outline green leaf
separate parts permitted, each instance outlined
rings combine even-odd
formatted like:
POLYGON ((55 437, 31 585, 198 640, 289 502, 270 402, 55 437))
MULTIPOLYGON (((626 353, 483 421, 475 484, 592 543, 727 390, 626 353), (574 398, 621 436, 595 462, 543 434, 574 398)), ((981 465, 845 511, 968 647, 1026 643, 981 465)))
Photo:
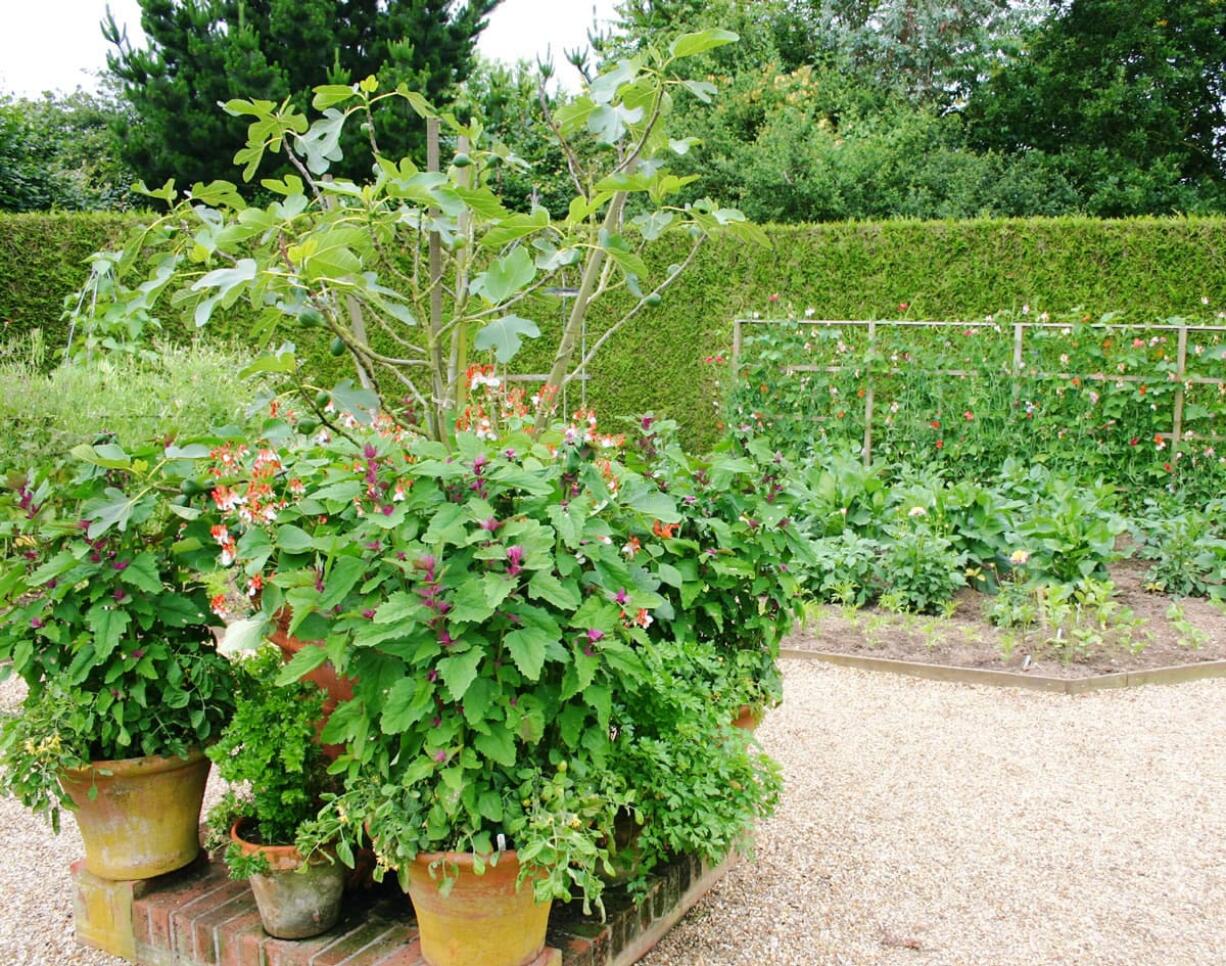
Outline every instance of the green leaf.
POLYGON ((483 648, 475 647, 464 653, 441 659, 438 663, 439 674, 447 688, 453 701, 461 701, 476 676, 478 668, 484 656, 483 648))
POLYGON ((532 682, 539 680, 545 659, 547 646, 552 640, 549 635, 535 627, 526 627, 508 633, 504 639, 504 643, 521 673, 532 682))
POLYGON ((325 649, 317 645, 305 645, 293 657, 279 672, 275 682, 279 686, 285 686, 295 682, 324 664, 327 659, 327 653, 325 649))
POLYGON ((527 248, 520 245, 506 255, 494 261, 486 271, 474 276, 471 285, 471 290, 493 304, 498 304, 506 300, 530 284, 536 276, 536 268, 532 257, 527 248))
POLYGON ((637 65, 630 60, 622 59, 615 66, 601 74, 591 83, 588 94, 598 104, 606 105, 612 102, 616 95, 617 91, 622 85, 632 82, 637 74, 637 65))
POLYGON ((573 610, 579 607, 581 599, 578 589, 573 582, 564 583, 547 571, 540 570, 534 573, 528 584, 528 595, 533 598, 545 600, 563 610, 573 610))
POLYGON ((711 103, 713 97, 717 91, 717 89, 714 84, 703 81, 687 80, 682 83, 698 100, 705 104, 711 103))
POLYGON ((403 732, 422 719, 434 707, 433 688, 428 681, 401 678, 389 689, 383 708, 380 724, 383 734, 397 734, 403 732))
POLYGON ((372 421, 372 413, 379 410, 379 399, 373 391, 356 387, 351 380, 346 379, 334 386, 330 393, 332 402, 337 409, 353 416, 364 425, 369 425, 372 421))
POLYGON ((162 582, 155 559, 150 552, 146 551, 139 554, 129 562, 126 568, 118 573, 121 581, 149 593, 159 593, 162 589, 162 582))
POLYGON ((723 29, 711 28, 702 31, 684 34, 673 40, 669 46, 670 55, 678 59, 693 56, 729 44, 737 42, 740 38, 736 33, 723 29))
POLYGON ((506 363, 512 360, 521 347, 523 337, 538 338, 541 332, 535 322, 511 314, 489 323, 477 333, 474 342, 474 347, 480 351, 492 350, 499 362, 506 363))
POLYGON ((98 661, 105 661, 118 645, 131 620, 130 616, 125 610, 118 610, 98 602, 90 608, 86 618, 87 625, 93 633, 96 656, 98 661))
POLYGON ((344 556, 335 561, 325 581, 325 589, 318 603, 319 610, 326 611, 340 603, 355 585, 365 572, 366 564, 360 557, 344 556))
POLYGON ((493 761, 506 767, 513 767, 516 762, 516 754, 515 741, 513 734, 503 725, 494 725, 488 734, 477 735, 473 743, 477 750, 493 761))
POLYGON ((315 96, 312 100, 312 108, 321 111, 339 104, 356 96, 354 88, 349 85, 323 85, 313 88, 315 96))
POLYGON ((534 233, 548 226, 550 221, 549 213, 544 207, 537 207, 529 214, 515 214, 501 221, 487 232, 480 241, 480 247, 486 249, 498 249, 518 239, 534 233))
POLYGON ((307 157, 307 166, 312 174, 321 175, 328 171, 332 163, 341 161, 344 157, 340 147, 340 137, 347 115, 333 108, 329 108, 324 111, 324 116, 316 120, 305 134, 299 136, 298 142, 307 157))
POLYGON ((208 273, 191 286, 191 291, 201 291, 205 289, 218 289, 215 293, 203 299, 197 304, 194 315, 194 321, 197 327, 202 327, 207 324, 217 304, 231 305, 241 291, 241 287, 250 283, 256 277, 257 265, 256 260, 249 258, 242 258, 232 267, 221 268, 208 273))
POLYGON ((276 543, 279 548, 289 553, 303 553, 312 549, 313 543, 311 536, 299 527, 292 524, 286 524, 276 528, 276 543))
POLYGON ((218 652, 224 656, 231 657, 256 650, 264 643, 267 621, 261 616, 233 621, 228 624, 217 647, 218 652))
POLYGON ((675 501, 665 493, 653 489, 630 496, 627 500, 627 504, 633 509, 660 521, 665 524, 679 522, 681 517, 676 508, 675 501))
POLYGON ((131 465, 131 459, 121 447, 115 444, 104 444, 97 446, 91 446, 87 444, 80 444, 70 451, 74 458, 93 465, 109 469, 129 469, 131 465))

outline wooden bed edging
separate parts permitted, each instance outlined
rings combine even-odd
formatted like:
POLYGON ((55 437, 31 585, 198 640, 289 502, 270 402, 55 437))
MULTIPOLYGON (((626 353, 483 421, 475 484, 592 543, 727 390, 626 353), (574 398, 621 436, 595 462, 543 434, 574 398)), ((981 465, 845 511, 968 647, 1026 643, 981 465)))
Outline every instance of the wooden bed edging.
POLYGON ((859 669, 892 673, 946 682, 1020 688, 1070 694, 1079 694, 1108 689, 1132 687, 1150 684, 1173 684, 1217 677, 1226 677, 1226 661, 1212 661, 1098 675, 1077 679, 1060 678, 1043 675, 986 669, 961 667, 792 648, 780 648, 781 658, 811 660, 859 669))

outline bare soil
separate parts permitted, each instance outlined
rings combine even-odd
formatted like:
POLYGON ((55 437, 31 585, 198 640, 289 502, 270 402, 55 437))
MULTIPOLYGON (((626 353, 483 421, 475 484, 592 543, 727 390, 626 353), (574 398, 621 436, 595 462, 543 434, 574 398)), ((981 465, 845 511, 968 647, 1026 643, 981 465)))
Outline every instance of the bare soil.
POLYGON ((1111 577, 1117 589, 1116 602, 1132 612, 1130 621, 1112 622, 1106 629, 1092 625, 1087 646, 1073 646, 1077 639, 1067 627, 1057 643, 1055 628, 1034 627, 1024 630, 995 627, 987 620, 994 598, 966 588, 956 597, 957 610, 949 618, 886 612, 875 606, 858 611, 832 606, 821 607, 785 645, 795 648, 973 668, 1015 671, 1062 678, 1077 678, 1226 659, 1226 608, 1202 598, 1183 598, 1177 602, 1187 626, 1181 627, 1167 614, 1173 599, 1143 589, 1148 562, 1124 559, 1111 567, 1111 577))

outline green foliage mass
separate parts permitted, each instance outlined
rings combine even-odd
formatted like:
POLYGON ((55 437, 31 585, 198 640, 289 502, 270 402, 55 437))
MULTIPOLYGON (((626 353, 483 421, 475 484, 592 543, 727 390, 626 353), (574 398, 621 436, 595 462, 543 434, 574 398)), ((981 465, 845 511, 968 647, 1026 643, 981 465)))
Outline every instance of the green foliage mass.
POLYGON ((1056 161, 1083 196, 1087 210, 1109 216, 1168 210, 1221 210, 1226 194, 1226 147, 1221 136, 1226 120, 1223 79, 1226 74, 1226 6, 1216 0, 1065 0, 1039 30, 1029 36, 1023 56, 999 69, 971 97, 968 112, 977 146, 1016 152, 1041 151, 1056 161))
POLYGON ((0 211, 21 211, 47 209, 89 210, 123 208, 127 202, 128 188, 135 177, 119 158, 118 147, 109 128, 122 118, 124 109, 108 90, 96 95, 79 90, 66 95, 49 93, 35 99, 0 96, 0 211))
MULTIPOLYGON (((1226 300, 1226 218, 1100 220, 1062 217, 1053 219, 864 223, 768 227, 770 250, 723 242, 706 246, 660 306, 647 309, 598 355, 592 367, 587 399, 611 429, 619 419, 650 410, 679 420, 687 443, 707 447, 717 438, 722 370, 703 361, 731 349, 731 319, 770 309, 764 296, 776 291, 801 310, 811 306, 820 319, 896 318, 900 302, 909 302, 911 318, 973 319, 1028 303, 1034 311, 1058 312, 1081 306, 1092 312, 1117 309, 1136 322, 1203 313, 1202 296, 1219 305, 1226 300)), ((86 275, 85 257, 131 223, 125 218, 99 215, 25 215, 0 217, 0 319, 8 320, 6 338, 23 338, 28 329, 43 326, 49 346, 63 346, 66 331, 59 319, 63 294, 80 285, 86 275)), ((528 372, 542 372, 541 351, 529 346, 517 360, 528 372)), ((335 375, 349 372, 322 347, 311 360, 335 375)), ((218 316, 219 332, 231 335, 244 331, 241 316, 218 316)), ((192 325, 171 315, 166 318, 167 337, 186 337, 192 325)), ((588 330, 591 339, 618 309, 613 299, 607 313, 595 311, 588 330)), ((676 262, 682 243, 663 242, 658 264, 676 262)), ((546 335, 558 325, 557 318, 524 312, 539 322, 546 335)), ((571 384, 567 399, 573 409, 580 399, 579 386, 571 384)))
MULTIPOLYGON (((186 438, 207 433, 211 428, 241 422, 258 386, 238 376, 245 363, 243 356, 222 346, 202 342, 189 345, 162 345, 155 357, 147 359, 113 356, 83 365, 69 365, 45 371, 36 350, 11 359, 0 353, 0 419, 2 446, 0 468, 51 464, 67 451, 104 433, 126 449, 153 438, 186 438)), ((24 346, 16 341, 12 348, 19 351, 24 346)))
MULTIPOLYGON (((478 34, 498 0, 469 0, 460 6, 448 0, 358 0, 339 5, 332 0, 268 0, 258 3, 205 0, 188 4, 141 0, 143 28, 150 46, 134 50, 109 16, 104 31, 117 50, 107 60, 140 121, 116 125, 125 158, 151 185, 173 178, 184 185, 230 175, 234 153, 244 145, 245 122, 218 112, 216 104, 241 96, 279 102, 289 98, 301 109, 306 107, 310 89, 326 71, 328 84, 348 84, 377 73, 391 88, 402 82, 435 98, 467 74, 478 34)), ((384 150, 399 158, 421 142, 417 126, 407 109, 395 118, 382 118, 375 132, 384 150)), ((368 169, 370 154, 346 149, 351 173, 368 169)), ((354 148, 368 137, 355 130, 350 139, 354 148)))

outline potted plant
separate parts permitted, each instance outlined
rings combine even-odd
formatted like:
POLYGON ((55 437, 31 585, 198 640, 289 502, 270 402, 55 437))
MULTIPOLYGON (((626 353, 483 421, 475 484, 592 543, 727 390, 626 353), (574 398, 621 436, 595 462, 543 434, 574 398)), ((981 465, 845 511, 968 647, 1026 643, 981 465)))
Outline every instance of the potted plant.
POLYGON ((186 505, 178 487, 209 447, 156 444, 129 455, 111 442, 74 450, 80 461, 55 472, 31 473, 13 480, 0 498, 12 552, 4 559, 0 585, 0 656, 29 688, 20 713, 0 725, 0 787, 34 810, 48 813, 57 832, 61 807, 75 811, 86 849, 86 869, 103 878, 130 879, 156 876, 190 863, 199 852, 199 815, 209 764, 202 751, 232 712, 233 674, 228 662, 213 649, 207 597, 188 582, 195 551, 204 545, 191 531, 197 511, 186 505))
MULTIPOLYGON (((633 682, 642 667, 634 648, 648 644, 646 615, 662 602, 653 574, 632 575, 624 553, 632 529, 646 538, 655 519, 674 517, 670 502, 653 483, 599 456, 585 434, 560 429, 536 443, 525 434, 488 442, 460 433, 454 450, 377 423, 322 442, 315 436, 280 452, 281 469, 267 497, 283 504, 273 524, 243 522, 229 499, 217 519, 237 545, 230 569, 262 564, 259 611, 244 620, 254 642, 290 607, 289 632, 310 640, 283 669, 287 678, 306 674, 327 659, 352 683, 352 695, 333 710, 320 740, 346 746, 335 766, 346 786, 298 838, 304 855, 329 842, 348 865, 357 847, 372 842, 380 876, 394 870, 412 898, 421 923, 424 954, 430 962, 519 963, 541 952, 550 900, 577 897, 598 904, 615 816, 633 797, 607 768, 612 692, 633 682), (480 910, 480 927, 457 925, 450 910, 480 910), (502 926, 492 918, 498 906, 510 913, 502 926)), ((249 492, 251 460, 227 458, 222 487, 243 497, 249 492)))
POLYGON ((283 667, 279 651, 268 645, 240 663, 238 695, 234 717, 207 754, 231 789, 209 812, 210 845, 226 844, 225 861, 232 877, 249 879, 266 933, 278 938, 301 939, 329 930, 339 918, 346 870, 326 848, 315 849, 311 859, 304 859, 294 845, 300 826, 317 815, 323 793, 333 785, 327 774, 328 760, 316 739, 316 725, 324 704, 324 694, 316 685, 303 681, 277 682, 283 667))

